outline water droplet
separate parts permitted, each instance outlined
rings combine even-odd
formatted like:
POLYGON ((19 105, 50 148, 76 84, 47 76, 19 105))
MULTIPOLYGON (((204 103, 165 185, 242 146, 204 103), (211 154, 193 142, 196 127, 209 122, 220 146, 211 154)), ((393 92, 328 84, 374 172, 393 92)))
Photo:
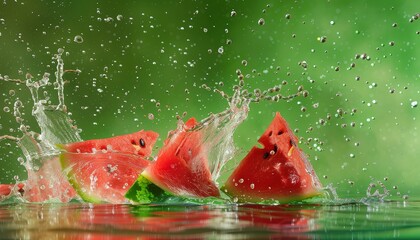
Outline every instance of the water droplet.
POLYGON ((6 106, 6 107, 3 108, 3 111, 8 113, 9 111, 10 113, 10 108, 6 106))
POLYGON ((74 42, 79 43, 83 43, 84 40, 82 36, 78 35, 77 34, 74 38, 74 42))
POLYGON ((265 20, 262 18, 261 17, 258 21, 259 26, 260 25, 264 25, 265 24, 265 20))
POLYGON ((291 17, 291 15, 290 14, 286 14, 285 17, 286 19, 290 19, 291 17))
POLYGON ((418 101, 412 101, 411 104, 411 108, 414 108, 418 106, 418 101))
POLYGON ((236 11, 234 10, 232 10, 230 14, 231 17, 233 17, 237 15, 236 11))
POLYGON ((324 43, 327 41, 327 37, 326 36, 322 36, 317 38, 319 42, 324 43))
POLYGON ((299 65, 305 69, 307 69, 308 65, 306 61, 302 61, 297 64, 299 65))
POLYGON ((121 21, 123 18, 123 16, 121 15, 117 15, 116 19, 119 21, 121 21))
POLYGON ((355 158, 355 154, 351 153, 349 156, 352 158, 355 158))
POLYGON ((150 120, 154 120, 154 114, 150 113, 148 115, 148 119, 150 120))
POLYGON ((252 189, 256 188, 255 187, 255 186, 252 182, 250 185, 251 190, 252 189))
POLYGON ((218 52, 219 54, 223 54, 224 50, 223 46, 222 46, 218 48, 218 52))

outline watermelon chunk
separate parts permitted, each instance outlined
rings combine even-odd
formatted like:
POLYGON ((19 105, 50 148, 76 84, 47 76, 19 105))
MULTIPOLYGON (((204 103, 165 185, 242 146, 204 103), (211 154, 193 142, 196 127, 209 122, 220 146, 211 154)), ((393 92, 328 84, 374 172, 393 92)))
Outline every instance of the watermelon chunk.
POLYGON ((196 119, 192 118, 185 123, 183 127, 171 133, 169 138, 165 141, 164 146, 159 153, 156 161, 146 168, 126 196, 131 201, 144 203, 153 202, 161 193, 156 191, 154 184, 168 193, 178 196, 198 198, 209 197, 216 197, 220 196, 219 190, 212 180, 211 173, 209 169, 207 157, 207 149, 201 145, 202 136, 200 132, 192 130, 197 124, 196 119))
POLYGON ((140 132, 105 139, 91 140, 63 145, 59 145, 64 151, 60 156, 61 165, 67 175, 69 181, 82 199, 89 202, 100 203, 98 202, 119 203, 127 203, 124 195, 140 174, 151 162, 145 159, 151 152, 154 144, 157 140, 158 134, 150 131, 138 131, 140 132))
POLYGON ((279 203, 283 203, 312 197, 320 194, 321 184, 311 165, 302 151, 298 148, 297 144, 298 140, 289 127, 285 119, 277 112, 273 120, 267 129, 259 139, 258 142, 262 144, 264 148, 253 147, 230 176, 222 189, 229 195, 235 198, 240 202, 259 202, 274 201, 279 203))

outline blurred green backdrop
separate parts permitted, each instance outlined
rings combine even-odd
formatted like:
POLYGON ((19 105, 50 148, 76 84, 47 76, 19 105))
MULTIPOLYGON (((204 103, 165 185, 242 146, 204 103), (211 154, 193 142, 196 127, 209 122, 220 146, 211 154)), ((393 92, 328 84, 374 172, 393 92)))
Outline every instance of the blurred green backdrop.
MULTIPOLYGON (((418 1, 229 1, 81 1, 4 1, 0 5, 0 75, 24 79, 27 72, 40 78, 44 72, 55 73, 52 57, 59 47, 65 49, 65 69, 80 69, 80 74, 66 73, 66 103, 84 139, 100 138, 133 132, 139 129, 151 129, 159 133, 162 141, 170 130, 176 127, 176 115, 187 111, 187 117, 205 118, 209 113, 223 111, 228 105, 219 95, 199 88, 204 83, 228 92, 237 81, 236 70, 240 69, 245 74, 247 87, 264 89, 288 81, 282 91, 283 95, 294 93, 300 84, 310 92, 309 97, 275 103, 263 102, 251 105, 249 117, 238 129, 235 137, 239 152, 234 161, 239 161, 268 125, 276 111, 280 111, 301 139, 300 147, 307 153, 323 184, 333 184, 341 197, 365 197, 368 184, 381 180, 396 199, 407 193, 411 198, 420 196, 419 153, 419 109, 416 105, 420 99, 419 64, 419 21, 415 17, 420 7, 418 1)), ((19 136, 18 127, 9 110, 17 98, 25 102, 25 120, 36 131, 36 125, 30 118, 31 103, 29 92, 24 86, 0 81, 1 102, 0 133, 19 136)), ((25 179, 25 173, 17 160, 21 152, 12 142, 2 141, 0 145, 0 182, 12 182, 14 178, 25 179)))

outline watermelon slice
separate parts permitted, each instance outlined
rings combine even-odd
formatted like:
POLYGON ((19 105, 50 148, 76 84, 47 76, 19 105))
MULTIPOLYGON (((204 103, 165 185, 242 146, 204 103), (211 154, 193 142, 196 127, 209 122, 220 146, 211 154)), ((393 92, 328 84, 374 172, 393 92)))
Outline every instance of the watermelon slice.
POLYGON ((104 202, 113 203, 117 204, 126 202, 124 195, 140 174, 151 162, 145 159, 151 152, 152 148, 158 137, 157 133, 150 131, 141 131, 136 133, 104 139, 90 140, 83 142, 72 143, 58 146, 65 150, 60 156, 61 165, 67 175, 67 178, 81 198, 86 201, 95 203, 104 202))
POLYGON ((222 189, 229 195, 235 198, 240 202, 268 202, 272 201, 282 203, 309 198, 320 194, 321 184, 312 167, 301 150, 297 146, 298 139, 289 128, 285 119, 277 112, 274 119, 270 125, 257 142, 262 144, 264 148, 253 147, 228 179, 222 189))
POLYGON ((209 197, 216 197, 220 196, 219 190, 212 179, 207 160, 207 150, 201 144, 202 136, 200 132, 192 130, 197 124, 195 119, 191 118, 179 129, 171 133, 158 155, 157 160, 144 170, 136 182, 125 196, 134 202, 147 203, 156 201, 156 197, 162 196, 160 191, 159 193, 159 188, 171 194, 178 196, 198 198, 209 197))

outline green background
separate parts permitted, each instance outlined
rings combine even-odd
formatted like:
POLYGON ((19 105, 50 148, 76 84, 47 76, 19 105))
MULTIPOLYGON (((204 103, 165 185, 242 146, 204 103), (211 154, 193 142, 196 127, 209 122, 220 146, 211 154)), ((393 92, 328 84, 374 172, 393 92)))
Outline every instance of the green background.
MULTIPOLYGON (((44 72, 55 73, 52 57, 59 47, 66 50, 64 60, 66 69, 80 69, 80 74, 66 73, 66 103, 84 139, 100 138, 133 132, 139 129, 152 129, 160 134, 160 146, 168 131, 176 127, 176 115, 187 112, 187 117, 205 118, 210 112, 220 112, 227 107, 226 101, 218 95, 199 88, 203 83, 229 92, 237 82, 236 68, 248 75, 245 86, 251 90, 257 88, 264 89, 288 81, 281 93, 285 95, 295 93, 301 84, 311 95, 277 103, 265 102, 251 105, 249 117, 237 130, 235 137, 239 152, 233 162, 238 162, 269 124, 276 111, 280 111, 301 139, 300 147, 305 151, 324 185, 333 184, 341 197, 363 197, 370 182, 382 181, 396 199, 407 193, 411 198, 420 197, 419 152, 419 107, 412 107, 410 103, 420 100, 419 26, 420 20, 409 21, 420 10, 418 1, 213 1, 207 3, 199 1, 6 1, 0 3, 0 75, 24 79, 27 72, 40 78, 44 72), (370 60, 355 59, 356 54, 367 54, 370 60), (297 63, 306 61, 307 69, 297 63), (79 34, 84 41, 74 41, 79 34), (326 37, 325 43, 318 40, 322 37, 326 37), (264 19, 264 24, 259 24, 259 18, 264 19), (153 114, 155 119, 149 119, 149 114, 153 114), (320 124, 320 119, 325 120, 325 125, 320 124), (232 9, 237 13, 231 17, 232 9), (223 54, 217 51, 223 47, 223 54)), ((1 105, 0 134, 19 136, 18 127, 7 107, 12 108, 17 97, 25 102, 25 121, 36 131, 36 125, 30 117, 31 104, 29 93, 25 86, 0 81, 1 105)), ((25 180, 25 173, 17 160, 21 152, 12 142, 2 141, 0 145, 0 182, 12 182, 15 176, 25 180)), ((53 94, 50 101, 57 102, 53 94)), ((224 169, 225 176, 231 170, 224 169)))

